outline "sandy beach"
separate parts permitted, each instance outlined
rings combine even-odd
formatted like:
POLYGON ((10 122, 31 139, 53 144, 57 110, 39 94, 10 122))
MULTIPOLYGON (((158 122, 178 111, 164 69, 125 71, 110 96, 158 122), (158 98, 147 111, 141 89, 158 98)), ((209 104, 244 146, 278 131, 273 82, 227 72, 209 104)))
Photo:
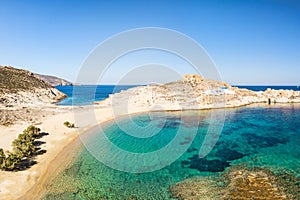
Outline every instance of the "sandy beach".
MULTIPOLYGON (((55 177, 59 171, 58 162, 59 158, 65 164, 60 169, 64 169, 67 165, 68 162, 72 161, 75 155, 73 151, 69 151, 66 149, 68 145, 73 147, 70 143, 74 142, 77 147, 81 145, 78 135, 88 130, 97 124, 110 120, 112 117, 112 113, 110 109, 106 108, 101 108, 98 106, 88 106, 75 108, 78 115, 79 114, 85 114, 91 111, 95 113, 97 123, 84 126, 80 126, 77 128, 68 128, 63 125, 63 122, 67 121, 74 122, 74 115, 72 107, 62 107, 54 106, 50 109, 53 111, 42 119, 37 127, 41 128, 42 132, 50 133, 39 140, 46 142, 40 146, 43 149, 47 152, 36 157, 37 164, 34 165, 29 169, 22 171, 12 172, 0 171, 0 199, 16 199, 20 198, 24 200, 24 196, 32 187, 35 189, 26 195, 25 199, 31 199, 32 195, 39 195, 42 188, 43 190, 42 184, 45 180, 45 174, 47 178, 55 177), (64 156, 57 157, 62 152, 64 156), (37 183, 39 187, 34 187, 37 183)), ((5 150, 11 150, 11 142, 16 138, 18 134, 23 132, 22 131, 31 124, 27 122, 23 122, 20 124, 16 124, 8 127, 0 126, 1 137, 0 146, 5 150)))

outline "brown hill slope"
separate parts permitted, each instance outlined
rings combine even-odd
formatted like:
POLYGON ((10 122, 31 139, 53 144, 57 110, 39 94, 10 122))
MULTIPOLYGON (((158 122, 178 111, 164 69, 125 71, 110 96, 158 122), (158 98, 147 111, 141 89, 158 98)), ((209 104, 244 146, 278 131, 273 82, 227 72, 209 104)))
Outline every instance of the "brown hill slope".
POLYGON ((0 66, 0 91, 1 93, 5 92, 14 93, 20 91, 28 91, 35 88, 52 88, 50 85, 36 78, 31 72, 24 70, 6 66, 0 66))
POLYGON ((38 78, 32 73, 26 70, 18 69, 8 66, 0 66, 0 106, 8 106, 10 107, 21 104, 32 105, 50 103, 56 102, 66 97, 66 95, 62 93, 49 84, 42 80, 38 78))

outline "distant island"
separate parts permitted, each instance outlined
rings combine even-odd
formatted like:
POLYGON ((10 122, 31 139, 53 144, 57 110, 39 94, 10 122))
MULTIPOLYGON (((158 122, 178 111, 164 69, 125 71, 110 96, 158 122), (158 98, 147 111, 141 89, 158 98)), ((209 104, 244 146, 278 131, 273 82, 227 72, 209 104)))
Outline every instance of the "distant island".
POLYGON ((53 76, 47 75, 36 74, 36 72, 34 75, 53 86, 70 86, 74 84, 64 79, 53 76))

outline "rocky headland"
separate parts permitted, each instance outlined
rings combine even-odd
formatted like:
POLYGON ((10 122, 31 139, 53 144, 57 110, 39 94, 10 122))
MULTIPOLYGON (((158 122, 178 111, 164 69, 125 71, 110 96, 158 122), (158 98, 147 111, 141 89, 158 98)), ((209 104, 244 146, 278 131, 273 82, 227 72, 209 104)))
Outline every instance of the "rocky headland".
POLYGON ((198 109, 229 108, 243 106, 255 103, 265 103, 269 104, 278 103, 300 103, 300 91, 267 89, 266 91, 261 91, 257 92, 232 86, 224 82, 206 79, 198 75, 185 75, 182 80, 177 81, 161 85, 152 85, 135 87, 109 96, 109 98, 105 100, 95 103, 102 105, 115 107, 117 111, 123 110, 130 113, 134 112, 152 110, 175 110, 198 109))

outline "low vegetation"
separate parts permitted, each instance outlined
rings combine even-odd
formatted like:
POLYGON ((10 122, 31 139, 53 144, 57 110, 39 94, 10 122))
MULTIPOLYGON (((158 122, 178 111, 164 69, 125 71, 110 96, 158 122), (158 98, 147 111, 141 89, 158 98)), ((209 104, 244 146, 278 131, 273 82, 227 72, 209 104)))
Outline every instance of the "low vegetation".
POLYGON ((34 88, 52 88, 52 86, 38 78, 34 76, 34 74, 26 70, 13 68, 14 67, 4 66, 0 66, 0 94, 3 93, 14 93, 20 91, 28 91, 34 88))
POLYGON ((38 128, 34 126, 29 126, 28 128, 24 130, 22 134, 19 134, 17 139, 15 139, 12 143, 13 150, 4 152, 0 147, 0 169, 3 170, 11 171, 16 170, 20 170, 28 167, 32 165, 35 161, 34 162, 34 157, 44 151, 37 147, 41 142, 36 141, 36 139, 41 137, 46 134, 45 133, 41 133, 39 128, 38 128))
POLYGON ((75 128, 75 124, 73 123, 68 122, 70 121, 65 121, 64 124, 66 127, 71 128, 75 128))

